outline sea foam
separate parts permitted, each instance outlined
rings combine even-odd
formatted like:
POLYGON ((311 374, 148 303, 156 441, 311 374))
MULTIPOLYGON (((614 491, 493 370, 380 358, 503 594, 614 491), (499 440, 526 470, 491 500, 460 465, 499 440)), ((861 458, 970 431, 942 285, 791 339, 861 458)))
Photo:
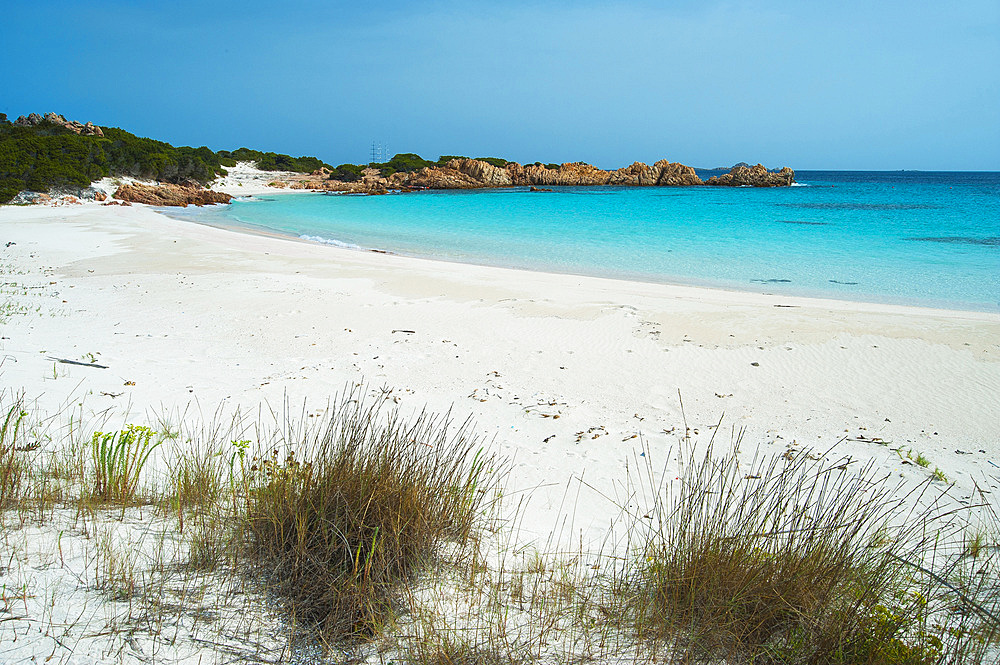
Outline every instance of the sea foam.
POLYGON ((335 239, 320 237, 322 236, 308 235, 300 235, 299 238, 305 240, 311 241, 347 249, 364 249, 360 246, 352 243, 346 243, 335 239))

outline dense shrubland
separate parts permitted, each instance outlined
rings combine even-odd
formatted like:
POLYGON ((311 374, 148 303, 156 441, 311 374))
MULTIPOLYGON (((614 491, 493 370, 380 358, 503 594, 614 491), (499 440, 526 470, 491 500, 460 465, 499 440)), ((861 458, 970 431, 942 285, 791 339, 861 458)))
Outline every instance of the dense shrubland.
POLYGON ((316 157, 302 156, 297 158, 284 154, 254 150, 242 147, 234 151, 228 151, 222 150, 217 153, 225 165, 234 166, 236 162, 241 161, 255 162, 258 169, 268 171, 288 171, 306 173, 316 171, 323 167, 332 168, 316 157))
POLYGON ((8 202, 22 190, 42 192, 61 189, 80 189, 106 176, 123 176, 174 183, 196 182, 205 184, 225 173, 225 166, 234 166, 237 161, 254 161, 261 170, 313 171, 326 164, 314 157, 291 157, 287 155, 241 148, 235 151, 214 151, 207 147, 175 147, 168 143, 138 136, 118 128, 102 128, 104 136, 78 134, 63 126, 46 121, 30 126, 16 126, 4 117, 0 122, 0 204, 8 202))

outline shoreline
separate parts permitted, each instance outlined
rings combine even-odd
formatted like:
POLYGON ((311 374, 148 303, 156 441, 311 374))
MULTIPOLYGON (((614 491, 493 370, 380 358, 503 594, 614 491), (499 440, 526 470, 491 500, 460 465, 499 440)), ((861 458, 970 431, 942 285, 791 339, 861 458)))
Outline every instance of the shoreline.
MULTIPOLYGON (((844 309, 862 311, 880 311, 886 313, 913 314, 920 312, 933 315, 963 318, 967 315, 978 320, 1000 320, 1000 310, 963 309, 936 305, 897 303, 874 300, 856 300, 819 295, 787 295, 748 289, 744 290, 703 283, 663 280, 664 281, 580 272, 566 272, 508 265, 456 260, 371 247, 354 246, 333 239, 319 240, 274 230, 237 223, 230 224, 209 222, 197 218, 170 214, 174 209, 169 207, 147 206, 150 210, 176 221, 232 233, 293 242, 332 250, 399 257, 411 260, 513 272, 605 281, 613 283, 641 285, 651 287, 663 287, 670 290, 694 290, 688 295, 693 298, 708 297, 708 292, 718 292, 718 300, 731 299, 735 302, 744 296, 758 296, 762 299, 794 301, 794 307, 811 306, 837 309, 836 304, 842 304, 844 309)), ((275 190, 275 194, 296 195, 318 194, 321 192, 275 190)), ((776 307, 782 307, 782 303, 771 303, 776 307)))
MULTIPOLYGON (((563 291, 578 304, 597 295, 614 295, 616 300, 640 297, 675 311, 696 303, 717 308, 766 308, 773 316, 823 312, 836 316, 856 314, 894 319, 900 317, 922 322, 933 319, 974 324, 1000 325, 1000 314, 988 312, 782 295, 718 288, 498 267, 327 245, 280 234, 258 233, 251 229, 222 227, 178 219, 138 205, 131 209, 109 209, 94 204, 70 208, 20 208, 11 210, 14 216, 49 221, 62 216, 68 221, 81 218, 108 217, 111 224, 98 223, 103 233, 113 232, 114 218, 135 222, 135 217, 163 221, 160 229, 123 229, 122 234, 165 231, 178 234, 176 238, 201 243, 205 242, 234 251, 278 255, 285 260, 319 261, 313 267, 332 264, 335 269, 361 269, 371 274, 383 276, 394 271, 406 271, 422 275, 433 275, 456 286, 455 292, 467 292, 468 283, 488 285, 488 291, 537 289, 563 291), (796 305, 781 313, 783 303, 796 305)), ((136 249, 125 240, 123 252, 136 249)), ((0 209, 0 220, 10 214, 0 209)), ((79 263, 83 258, 77 258, 70 263, 79 263)), ((858 327, 847 322, 846 328, 858 327)), ((68 256, 78 253, 69 249, 68 256)), ((166 264, 174 262, 168 256, 166 264)))
MULTIPOLYGON (((560 269, 465 260, 399 251, 382 247, 352 246, 335 238, 319 240, 238 222, 214 223, 200 219, 198 215, 171 214, 171 208, 153 208, 160 213, 178 220, 241 233, 257 234, 267 237, 282 238, 331 248, 398 256, 450 264, 478 266, 512 271, 598 279, 671 287, 702 289, 733 294, 754 294, 798 301, 843 302, 849 307, 864 304, 880 307, 929 310, 933 312, 966 312, 1000 316, 1000 306, 990 303, 966 303, 964 309, 939 301, 916 302, 901 298, 855 298, 806 289, 804 293, 786 294, 770 292, 720 281, 702 280, 673 275, 658 279, 636 273, 588 271, 582 270, 577 272, 560 269)), ((250 196, 277 194, 292 195, 329 195, 323 192, 269 188, 264 191, 254 192, 250 196)), ((231 186, 219 189, 235 196, 235 188, 231 186)), ((460 193, 468 190, 453 190, 460 193)))

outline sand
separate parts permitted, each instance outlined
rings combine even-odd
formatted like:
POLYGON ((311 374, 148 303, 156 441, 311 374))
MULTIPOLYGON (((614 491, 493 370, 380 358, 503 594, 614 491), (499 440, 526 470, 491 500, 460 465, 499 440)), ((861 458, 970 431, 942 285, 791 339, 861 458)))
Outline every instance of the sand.
POLYGON ((741 429, 743 455, 805 447, 876 464, 915 483, 940 467, 960 500, 971 496, 973 484, 1000 490, 1000 315, 778 296, 463 265, 347 249, 215 228, 172 219, 145 207, 83 206, 0 207, 0 262, 13 299, 28 311, 9 315, 0 325, 0 383, 24 394, 47 414, 81 402, 90 414, 110 409, 123 420, 154 422, 164 414, 207 419, 218 409, 281 408, 285 402, 318 413, 344 386, 360 382, 407 413, 449 411, 456 422, 470 418, 491 447, 512 459, 507 491, 527 499, 518 539, 540 547, 559 529, 586 546, 602 544, 621 505, 629 502, 628 478, 647 458, 668 473, 685 430, 700 445, 730 446, 741 429), (924 455, 932 464, 925 470, 905 459, 907 450, 924 455), (53 358, 99 363, 104 369, 55 362, 53 358))
POLYGON ((875 438, 921 452, 957 482, 1000 461, 1000 316, 650 284, 428 261, 247 234, 174 220, 142 206, 127 207, 75 206, 0 209, 0 245, 13 242, 1 255, 21 272, 13 281, 38 284, 24 300, 41 308, 36 314, 9 317, 4 325, 2 381, 53 409, 84 394, 93 410, 128 405, 133 414, 194 404, 207 414, 223 403, 252 407, 289 401, 318 408, 351 381, 389 388, 403 410, 451 411, 455 419, 473 418, 477 429, 516 460, 516 485, 559 484, 578 475, 614 478, 641 443, 656 452, 670 447, 683 431, 682 400, 688 426, 703 439, 719 421, 728 444, 732 429, 746 428, 746 444, 828 447, 843 438, 842 453, 898 464, 898 456, 887 448, 850 440, 875 438), (51 359, 97 360, 106 370, 55 363, 51 359))

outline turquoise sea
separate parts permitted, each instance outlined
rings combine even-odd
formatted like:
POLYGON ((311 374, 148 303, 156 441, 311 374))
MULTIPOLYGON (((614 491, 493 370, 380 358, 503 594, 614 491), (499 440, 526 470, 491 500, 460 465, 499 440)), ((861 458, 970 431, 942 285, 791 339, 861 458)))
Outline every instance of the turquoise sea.
POLYGON ((645 281, 712 286, 749 291, 1000 312, 1000 173, 862 172, 800 171, 792 188, 557 188, 552 192, 529 193, 526 188, 462 191, 433 191, 381 196, 305 194, 256 197, 210 208, 170 212, 205 223, 264 230, 336 245, 462 262, 645 281))

